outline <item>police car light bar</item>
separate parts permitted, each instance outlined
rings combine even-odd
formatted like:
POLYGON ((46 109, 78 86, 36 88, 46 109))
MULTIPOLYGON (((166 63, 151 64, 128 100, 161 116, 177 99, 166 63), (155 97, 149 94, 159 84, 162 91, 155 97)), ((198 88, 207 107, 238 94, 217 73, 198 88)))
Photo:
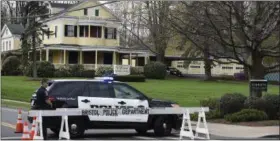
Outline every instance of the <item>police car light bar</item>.
POLYGON ((102 80, 106 82, 110 82, 114 80, 113 77, 97 77, 94 79, 101 80, 102 80))

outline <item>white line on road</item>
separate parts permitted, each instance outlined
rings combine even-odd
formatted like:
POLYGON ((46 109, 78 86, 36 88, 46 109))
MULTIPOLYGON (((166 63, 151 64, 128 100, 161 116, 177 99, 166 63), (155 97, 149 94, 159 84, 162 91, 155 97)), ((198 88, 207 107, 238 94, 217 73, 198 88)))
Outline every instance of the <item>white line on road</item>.
MULTIPOLYGON (((1 110, 3 110, 11 112, 16 112, 17 114, 18 111, 19 110, 7 108, 1 107, 1 110)), ((27 114, 28 112, 22 110, 22 113, 27 114)))
POLYGON ((8 139, 17 139, 18 140, 22 138, 20 137, 2 137, 1 140, 8 139))
POLYGON ((132 137, 138 139, 151 140, 155 140, 156 138, 149 137, 141 136, 134 136, 132 137))

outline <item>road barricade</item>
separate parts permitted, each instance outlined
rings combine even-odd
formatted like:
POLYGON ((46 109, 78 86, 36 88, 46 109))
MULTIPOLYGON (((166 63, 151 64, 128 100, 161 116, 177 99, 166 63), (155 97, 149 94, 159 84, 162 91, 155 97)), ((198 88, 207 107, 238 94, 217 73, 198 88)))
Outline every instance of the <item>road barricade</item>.
MULTIPOLYGON (((101 113, 108 112, 108 110, 115 110, 117 114, 114 116, 122 115, 123 113, 123 109, 115 108, 94 108, 90 109, 72 108, 59 108, 55 110, 32 110, 28 112, 28 116, 34 117, 35 116, 37 117, 35 131, 34 139, 43 139, 42 128, 42 116, 61 116, 62 118, 61 123, 61 127, 59 135, 59 139, 70 139, 70 136, 68 124, 68 116, 72 116, 87 115, 91 113, 93 109, 99 112, 97 113, 101 113), (64 125, 66 130, 64 131, 63 129, 64 125), (40 134, 38 136, 38 130, 40 134)), ((173 108, 169 107, 165 108, 149 108, 148 110, 148 114, 151 115, 156 115, 177 114, 183 114, 183 119, 182 126, 180 134, 180 139, 183 137, 188 137, 192 139, 194 139, 192 131, 190 118, 190 114, 197 113, 199 113, 199 117, 203 118, 204 125, 206 125, 206 121, 205 112, 206 112, 210 111, 208 107, 179 107, 173 108), (185 124, 187 121, 189 132, 182 130, 185 129, 185 124)), ((196 128, 199 132, 200 133, 206 133, 204 132, 206 129, 208 134, 207 139, 209 138, 209 134, 207 126, 205 126, 206 128, 205 130, 201 128, 196 128)), ((201 121, 199 119, 197 125, 199 125, 201 121)))

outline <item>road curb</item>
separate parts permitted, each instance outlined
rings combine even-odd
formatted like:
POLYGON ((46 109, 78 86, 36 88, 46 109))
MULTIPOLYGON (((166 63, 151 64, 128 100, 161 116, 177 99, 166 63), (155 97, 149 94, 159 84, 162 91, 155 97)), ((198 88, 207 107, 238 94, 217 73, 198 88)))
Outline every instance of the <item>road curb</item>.
POLYGON ((16 103, 29 104, 28 102, 24 102, 15 100, 5 99, 1 99, 1 101, 12 102, 16 103))

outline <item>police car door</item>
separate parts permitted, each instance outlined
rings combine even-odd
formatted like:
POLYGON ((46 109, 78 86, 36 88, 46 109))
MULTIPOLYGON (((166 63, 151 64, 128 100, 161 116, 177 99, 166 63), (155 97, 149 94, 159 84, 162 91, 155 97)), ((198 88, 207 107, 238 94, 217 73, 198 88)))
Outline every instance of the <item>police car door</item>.
MULTIPOLYGON (((143 110, 149 108, 148 101, 143 94, 138 91, 130 86, 124 83, 113 83, 114 92, 115 96, 115 106, 121 108, 121 107, 125 108, 126 107, 143 108, 143 110)), ((148 120, 148 113, 144 114, 132 114, 134 113, 129 114, 126 110, 126 114, 124 116, 123 114, 121 115, 116 116, 116 122, 147 122, 148 120)))
MULTIPOLYGON (((114 101, 114 96, 112 91, 111 84, 100 82, 89 82, 86 87, 86 89, 88 92, 88 96, 79 97, 79 108, 88 108, 92 109, 97 108, 109 108, 115 106, 113 105, 114 101)), ((94 110, 86 112, 83 113, 88 113, 89 119, 92 121, 115 121, 115 116, 111 116, 107 114, 108 115, 103 115, 103 113, 96 113, 96 111, 92 111, 94 110)))

